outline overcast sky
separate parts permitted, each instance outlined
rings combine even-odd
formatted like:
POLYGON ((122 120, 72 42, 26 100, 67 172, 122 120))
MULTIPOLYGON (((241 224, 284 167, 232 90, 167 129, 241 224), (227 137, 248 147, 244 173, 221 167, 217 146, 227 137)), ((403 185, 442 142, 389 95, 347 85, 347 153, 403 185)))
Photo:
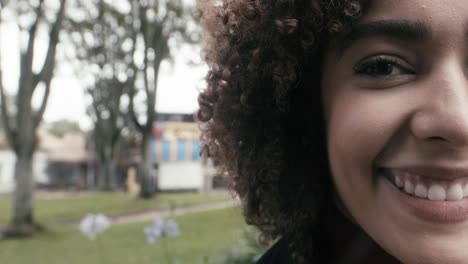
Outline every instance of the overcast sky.
MULTIPOLYGON (((174 52, 175 56, 173 65, 166 62, 162 62, 158 88, 156 110, 160 112, 193 113, 197 108, 197 98, 199 90, 203 87, 203 78, 207 69, 205 65, 195 66, 187 64, 187 57, 195 61, 200 61, 199 51, 187 48, 174 52)), ((91 121, 86 115, 87 104, 83 85, 77 77, 71 67, 65 63, 59 61, 51 87, 51 91, 46 111, 44 115, 44 122, 50 122, 62 119, 66 119, 78 121, 83 128, 88 129, 91 125, 91 121)), ((17 30, 14 26, 6 24, 0 27, 0 50, 2 59, 1 64, 3 71, 3 84, 7 91, 11 93, 16 92, 19 75, 19 49, 20 45, 17 30)), ((45 51, 45 45, 38 42, 38 51, 45 51)), ((43 54, 36 52, 38 61, 42 61, 43 54)), ((41 95, 39 92, 37 98, 40 99, 41 95)))

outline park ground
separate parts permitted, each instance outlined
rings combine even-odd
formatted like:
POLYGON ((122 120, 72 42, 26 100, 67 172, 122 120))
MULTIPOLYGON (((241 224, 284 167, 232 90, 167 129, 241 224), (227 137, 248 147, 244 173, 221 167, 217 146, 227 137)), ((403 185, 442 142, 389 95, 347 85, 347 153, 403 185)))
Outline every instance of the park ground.
MULTIPOLYGON (((219 192, 215 193, 171 193, 161 194, 150 200, 140 200, 123 193, 84 193, 60 196, 40 195, 36 202, 36 218, 47 227, 47 232, 28 239, 0 241, 0 263, 18 264, 27 263, 45 263, 49 264, 60 263, 84 263, 95 264, 102 263, 143 264, 147 263, 196 264, 212 263, 236 243, 246 226, 242 218, 240 209, 227 193, 219 192), (181 235, 174 238, 165 238, 153 244, 148 244, 142 229, 152 223, 153 216, 160 216, 173 219, 180 225, 181 235), (114 224, 95 240, 89 240, 78 231, 78 220, 88 213, 102 213, 110 216, 114 224)), ((10 200, 3 196, 0 200, 0 224, 5 225, 9 218, 10 200)))

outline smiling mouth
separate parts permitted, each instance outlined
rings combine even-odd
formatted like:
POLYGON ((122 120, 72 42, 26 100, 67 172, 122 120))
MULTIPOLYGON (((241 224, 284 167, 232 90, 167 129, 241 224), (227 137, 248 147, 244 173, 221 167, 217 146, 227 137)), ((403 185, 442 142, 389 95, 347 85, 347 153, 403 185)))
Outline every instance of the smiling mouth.
POLYGON ((415 198, 436 201, 458 201, 462 200, 468 196, 468 177, 463 177, 452 180, 438 180, 423 176, 409 173, 401 170, 385 168, 380 168, 377 170, 378 174, 382 176, 401 192, 415 198))

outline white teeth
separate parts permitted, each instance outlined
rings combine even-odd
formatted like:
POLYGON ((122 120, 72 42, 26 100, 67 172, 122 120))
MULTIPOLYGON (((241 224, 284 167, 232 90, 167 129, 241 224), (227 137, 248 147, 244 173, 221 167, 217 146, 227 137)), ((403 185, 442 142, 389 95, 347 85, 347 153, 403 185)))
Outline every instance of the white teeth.
POLYGON ((444 188, 440 185, 436 184, 432 185, 431 185, 428 191, 428 198, 429 200, 442 201, 446 199, 446 192, 444 188))
POLYGON ((422 184, 417 184, 415 188, 415 195, 421 198, 427 198, 428 194, 428 191, 426 187, 422 184))
POLYGON ((421 176, 398 171, 393 173, 394 181, 394 185, 402 191, 408 194, 419 198, 432 200, 435 201, 458 201, 462 200, 466 197, 468 197, 468 182, 456 180, 451 182, 447 181, 442 181, 435 183, 439 181, 427 179, 421 176))
POLYGON ((446 195, 447 196, 446 199, 449 200, 462 200, 463 198, 463 190, 460 184, 452 184, 448 189, 446 195))
POLYGON ((463 191, 463 196, 466 197, 468 196, 468 183, 464 186, 463 191))
MULTIPOLYGON (((402 188, 404 184, 403 183, 401 179, 397 174, 395 177, 395 183, 398 188, 402 188)), ((468 187, 467 190, 468 192, 468 187)))
POLYGON ((410 181, 406 180, 404 184, 404 188, 405 192, 409 194, 413 194, 414 192, 414 186, 410 181))

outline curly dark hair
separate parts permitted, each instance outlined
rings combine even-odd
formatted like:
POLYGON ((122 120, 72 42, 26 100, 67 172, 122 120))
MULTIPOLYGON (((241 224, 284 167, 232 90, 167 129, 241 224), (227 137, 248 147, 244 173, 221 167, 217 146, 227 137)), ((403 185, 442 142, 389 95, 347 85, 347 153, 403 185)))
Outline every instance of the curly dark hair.
POLYGON ((361 15, 365 3, 361 0, 225 0, 209 3, 205 0, 202 23, 204 28, 204 57, 210 68, 206 78, 208 86, 199 96, 199 107, 198 118, 201 124, 204 155, 216 161, 224 173, 231 179, 233 191, 241 198, 247 223, 259 227, 266 242, 281 236, 288 240, 293 259, 300 264, 316 258, 325 251, 318 250, 324 238, 320 234, 325 221, 322 216, 333 201, 333 190, 327 155, 325 127, 321 98, 321 79, 322 55, 327 44, 334 35, 346 31, 361 15))

